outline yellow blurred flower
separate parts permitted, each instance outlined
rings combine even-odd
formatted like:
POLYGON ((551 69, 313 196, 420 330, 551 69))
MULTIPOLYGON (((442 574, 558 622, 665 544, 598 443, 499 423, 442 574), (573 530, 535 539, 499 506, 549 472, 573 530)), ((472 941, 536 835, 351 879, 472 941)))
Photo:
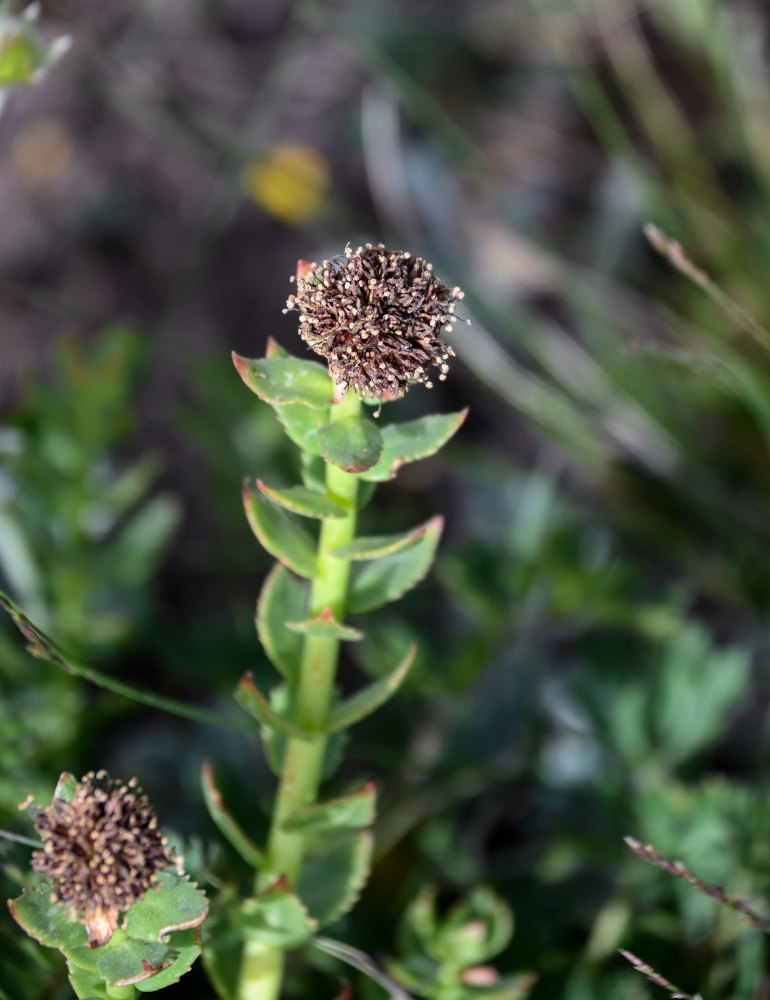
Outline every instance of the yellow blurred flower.
POLYGON ((263 158, 251 162, 243 171, 242 182, 245 190, 250 197, 272 215, 284 222, 295 225, 305 223, 317 217, 323 206, 330 182, 330 171, 326 160, 318 150, 302 144, 288 143, 274 146, 263 158))

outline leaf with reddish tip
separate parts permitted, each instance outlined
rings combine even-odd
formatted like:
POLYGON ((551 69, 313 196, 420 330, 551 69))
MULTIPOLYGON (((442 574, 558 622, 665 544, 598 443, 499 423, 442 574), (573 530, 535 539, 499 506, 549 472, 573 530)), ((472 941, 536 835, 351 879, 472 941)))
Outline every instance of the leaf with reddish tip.
POLYGON ((344 700, 332 710, 326 732, 332 733, 349 727, 366 717, 387 701, 398 689, 405 678, 414 661, 418 647, 412 643, 400 664, 388 674, 375 680, 356 694, 344 700))
POLYGON ((316 566, 315 548, 312 540, 308 533, 278 507, 266 499, 246 481, 243 487, 242 494, 245 512, 250 525, 255 535, 266 550, 289 568, 299 575, 310 579, 314 577, 316 566))
POLYGON ((284 950, 297 947, 314 934, 318 926, 301 899, 293 892, 287 879, 283 876, 256 896, 247 900, 233 913, 233 923, 244 940, 261 942, 268 946, 284 950))
POLYGON ((295 724, 276 711, 255 685, 251 672, 247 672, 242 677, 234 693, 235 698, 244 710, 248 711, 262 726, 272 730, 276 730, 291 738, 313 741, 313 735, 295 724))
POLYGON ((330 463, 348 472, 360 473, 370 468, 378 462, 382 449, 382 439, 379 431, 372 421, 355 417, 348 417, 325 425, 318 430, 318 440, 322 456, 330 463))
POLYGON ((341 841, 337 838, 331 848, 306 862, 303 866, 297 888, 298 894, 320 926, 332 923, 345 914, 356 902, 368 878, 371 865, 373 838, 372 830, 367 828, 347 836, 341 841))
POLYGON ((285 488, 271 488, 258 479, 256 483, 261 492, 276 504, 291 512, 303 516, 317 519, 332 518, 340 518, 348 515, 348 510, 341 504, 327 496, 303 486, 297 486, 285 488))
POLYGON ((376 791, 374 783, 370 781, 357 791, 349 795, 298 809, 284 822, 283 829, 289 832, 304 832, 310 834, 328 833, 345 829, 358 829, 370 826, 374 823, 376 807, 376 791))
POLYGON ((272 405, 299 404, 319 409, 327 408, 334 392, 334 386, 325 368, 316 362, 290 357, 271 357, 263 359, 250 359, 242 357, 233 352, 232 356, 234 364, 244 383, 264 401, 272 405))
POLYGON ((452 437, 463 423, 468 413, 467 408, 459 412, 445 415, 431 415, 411 421, 389 425, 381 429, 383 445, 378 463, 361 474, 363 479, 376 482, 393 479, 401 466, 433 455, 452 437))
POLYGON ((260 869, 264 863, 264 858, 261 851, 257 848, 225 806, 221 793, 216 783, 211 763, 207 760, 203 764, 201 770, 201 784, 204 800, 209 814, 219 831, 244 860, 255 869, 260 869))
POLYGON ((314 619, 299 621, 286 621, 286 627, 294 632, 320 638, 331 638, 346 641, 358 641, 364 637, 364 633, 356 629, 339 623, 335 620, 331 609, 326 608, 314 619))
POLYGON ((299 635, 288 630, 285 624, 287 620, 298 620, 307 613, 307 584, 296 577, 279 562, 275 564, 264 581, 257 604, 256 626, 259 639, 269 659, 286 680, 292 682, 298 677, 302 648, 302 641, 299 635))
POLYGON ((358 614, 372 610, 397 599, 421 581, 428 572, 433 561, 443 525, 443 517, 437 516, 427 522, 421 538, 408 548, 354 567, 350 583, 347 604, 347 613, 358 614))
POLYGON ((68 908, 50 900, 51 889, 49 885, 26 890, 16 899, 7 901, 12 916, 29 935, 44 945, 57 949, 85 947, 89 938, 82 923, 71 919, 68 908))
POLYGON ((268 337, 266 345, 266 358, 284 358, 291 357, 290 353, 286 350, 272 337, 268 337))
POLYGON ((331 553, 335 557, 352 561, 375 559, 394 554, 412 547, 422 539, 430 523, 430 521, 408 532, 385 536, 359 537, 348 543, 333 549, 331 553))

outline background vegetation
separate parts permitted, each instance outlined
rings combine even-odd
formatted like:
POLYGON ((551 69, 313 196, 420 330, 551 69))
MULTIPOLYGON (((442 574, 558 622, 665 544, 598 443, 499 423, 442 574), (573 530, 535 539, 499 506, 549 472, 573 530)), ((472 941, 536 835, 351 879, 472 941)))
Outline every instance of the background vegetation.
MULTIPOLYGON (((344 666, 343 681, 379 671, 410 638, 420 643, 419 661, 400 696, 354 732, 345 773, 377 775, 381 798, 376 869, 366 894, 339 934, 381 961, 399 954, 398 922, 420 888, 437 884, 446 903, 489 883, 516 910, 516 935, 499 968, 537 973, 534 1000, 630 1000, 660 993, 616 954, 623 946, 690 992, 739 1000, 768 996, 764 938, 726 909, 636 858, 621 840, 629 833, 762 908, 770 898, 768 739, 770 567, 770 299, 770 15, 761 0, 338 0, 144 0, 130 5, 59 0, 43 5, 42 34, 71 34, 73 47, 40 83, 6 92, 0 126, 0 585, 78 658, 126 681, 229 711, 229 695, 242 671, 268 672, 252 629, 253 603, 268 562, 241 516, 240 478, 286 468, 292 458, 271 411, 242 391, 228 352, 260 356, 270 335, 299 354, 295 318, 280 313, 297 258, 321 259, 370 238, 426 256, 445 280, 462 285, 471 326, 457 325, 451 379, 399 402, 399 418, 471 406, 464 430, 445 451, 381 489, 366 517, 380 534, 444 511, 448 524, 436 571, 344 666), (679 240, 701 272, 658 255, 642 232, 649 221, 679 240)), ((5 622, 0 629, 0 826, 22 832, 16 804, 32 793, 45 802, 61 769, 137 775, 199 878, 218 884, 244 876, 204 813, 197 778, 202 759, 214 755, 223 787, 244 823, 263 827, 272 783, 255 741, 138 707, 28 658, 5 622)), ((0 998, 67 998, 63 970, 0 914, 0 998)), ((29 851, 0 841, 5 897, 16 894, 29 851)), ((330 997, 334 986, 297 967, 296 995, 330 997)), ((199 968, 171 996, 212 997, 199 968)), ((362 979, 356 995, 382 996, 362 979)))

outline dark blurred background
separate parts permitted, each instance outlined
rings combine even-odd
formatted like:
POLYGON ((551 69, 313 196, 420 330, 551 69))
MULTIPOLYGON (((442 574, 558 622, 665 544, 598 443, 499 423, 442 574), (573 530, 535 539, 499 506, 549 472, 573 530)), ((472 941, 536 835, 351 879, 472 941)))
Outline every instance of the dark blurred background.
MULTIPOLYGON (((339 0, 140 0, 44 2, 35 37, 71 36, 71 48, 37 80, 0 91, 0 585, 76 658, 126 682, 237 715, 229 696, 243 670, 274 683, 253 631, 253 602, 270 564, 243 519, 238 489, 243 475, 296 476, 296 458, 274 417, 239 381, 228 355, 262 356, 269 336, 303 357, 295 315, 281 315, 297 258, 321 260, 370 239, 429 258, 444 281, 465 289, 464 319, 451 336, 457 357, 447 382, 384 408, 383 421, 471 407, 469 420, 446 450, 381 487, 363 517, 365 531, 400 531, 441 510, 448 520, 435 573, 405 600, 366 620, 369 637, 342 666, 344 688, 385 670, 410 639, 420 642, 419 662, 399 698, 354 731, 343 776, 379 779, 378 862, 362 902, 335 932, 383 961, 399 952, 398 921, 421 886, 438 885, 447 904, 479 884, 490 884, 516 912, 516 933, 499 969, 536 972, 535 1000, 624 1000, 664 994, 624 964, 615 949, 630 948, 688 992, 744 1000, 770 996, 763 937, 729 911, 633 857, 621 840, 630 833, 762 908, 770 890, 767 721, 770 499, 770 15, 763 0, 339 0), (643 234, 648 222, 684 245, 661 255, 643 234)), ((15 807, 29 792, 46 801, 60 771, 105 766, 126 779, 136 772, 202 881, 243 877, 202 809, 197 772, 208 755, 243 824, 263 831, 273 785, 255 739, 151 712, 28 658, 5 622, 0 634, 0 826, 26 832, 15 807)), ((8 918, 1 918, 0 998, 68 997, 59 958, 28 947, 8 918)), ((7 895, 16 894, 27 854, 2 847, 7 895)), ((211 998, 199 969, 170 995, 211 998)), ((297 965, 295 996, 318 993, 297 965)), ((384 995, 362 979, 361 997, 384 995)))

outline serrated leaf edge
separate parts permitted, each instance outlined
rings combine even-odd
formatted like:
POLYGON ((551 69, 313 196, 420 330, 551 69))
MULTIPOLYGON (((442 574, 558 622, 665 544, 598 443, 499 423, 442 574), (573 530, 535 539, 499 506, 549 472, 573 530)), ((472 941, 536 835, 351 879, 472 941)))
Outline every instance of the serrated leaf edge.
MULTIPOLYGON (((317 813, 321 813, 330 807, 359 797, 368 796, 372 797, 373 812, 372 819, 359 827, 339 827, 334 829, 344 829, 348 830, 365 829, 372 826, 376 817, 376 784, 373 780, 369 780, 357 790, 347 795, 339 796, 335 798, 300 808, 290 815, 281 826, 285 831, 290 832, 295 829, 293 821, 300 817, 307 816, 311 817, 317 813)), ((306 830, 307 826, 301 826, 297 830, 306 830)))

